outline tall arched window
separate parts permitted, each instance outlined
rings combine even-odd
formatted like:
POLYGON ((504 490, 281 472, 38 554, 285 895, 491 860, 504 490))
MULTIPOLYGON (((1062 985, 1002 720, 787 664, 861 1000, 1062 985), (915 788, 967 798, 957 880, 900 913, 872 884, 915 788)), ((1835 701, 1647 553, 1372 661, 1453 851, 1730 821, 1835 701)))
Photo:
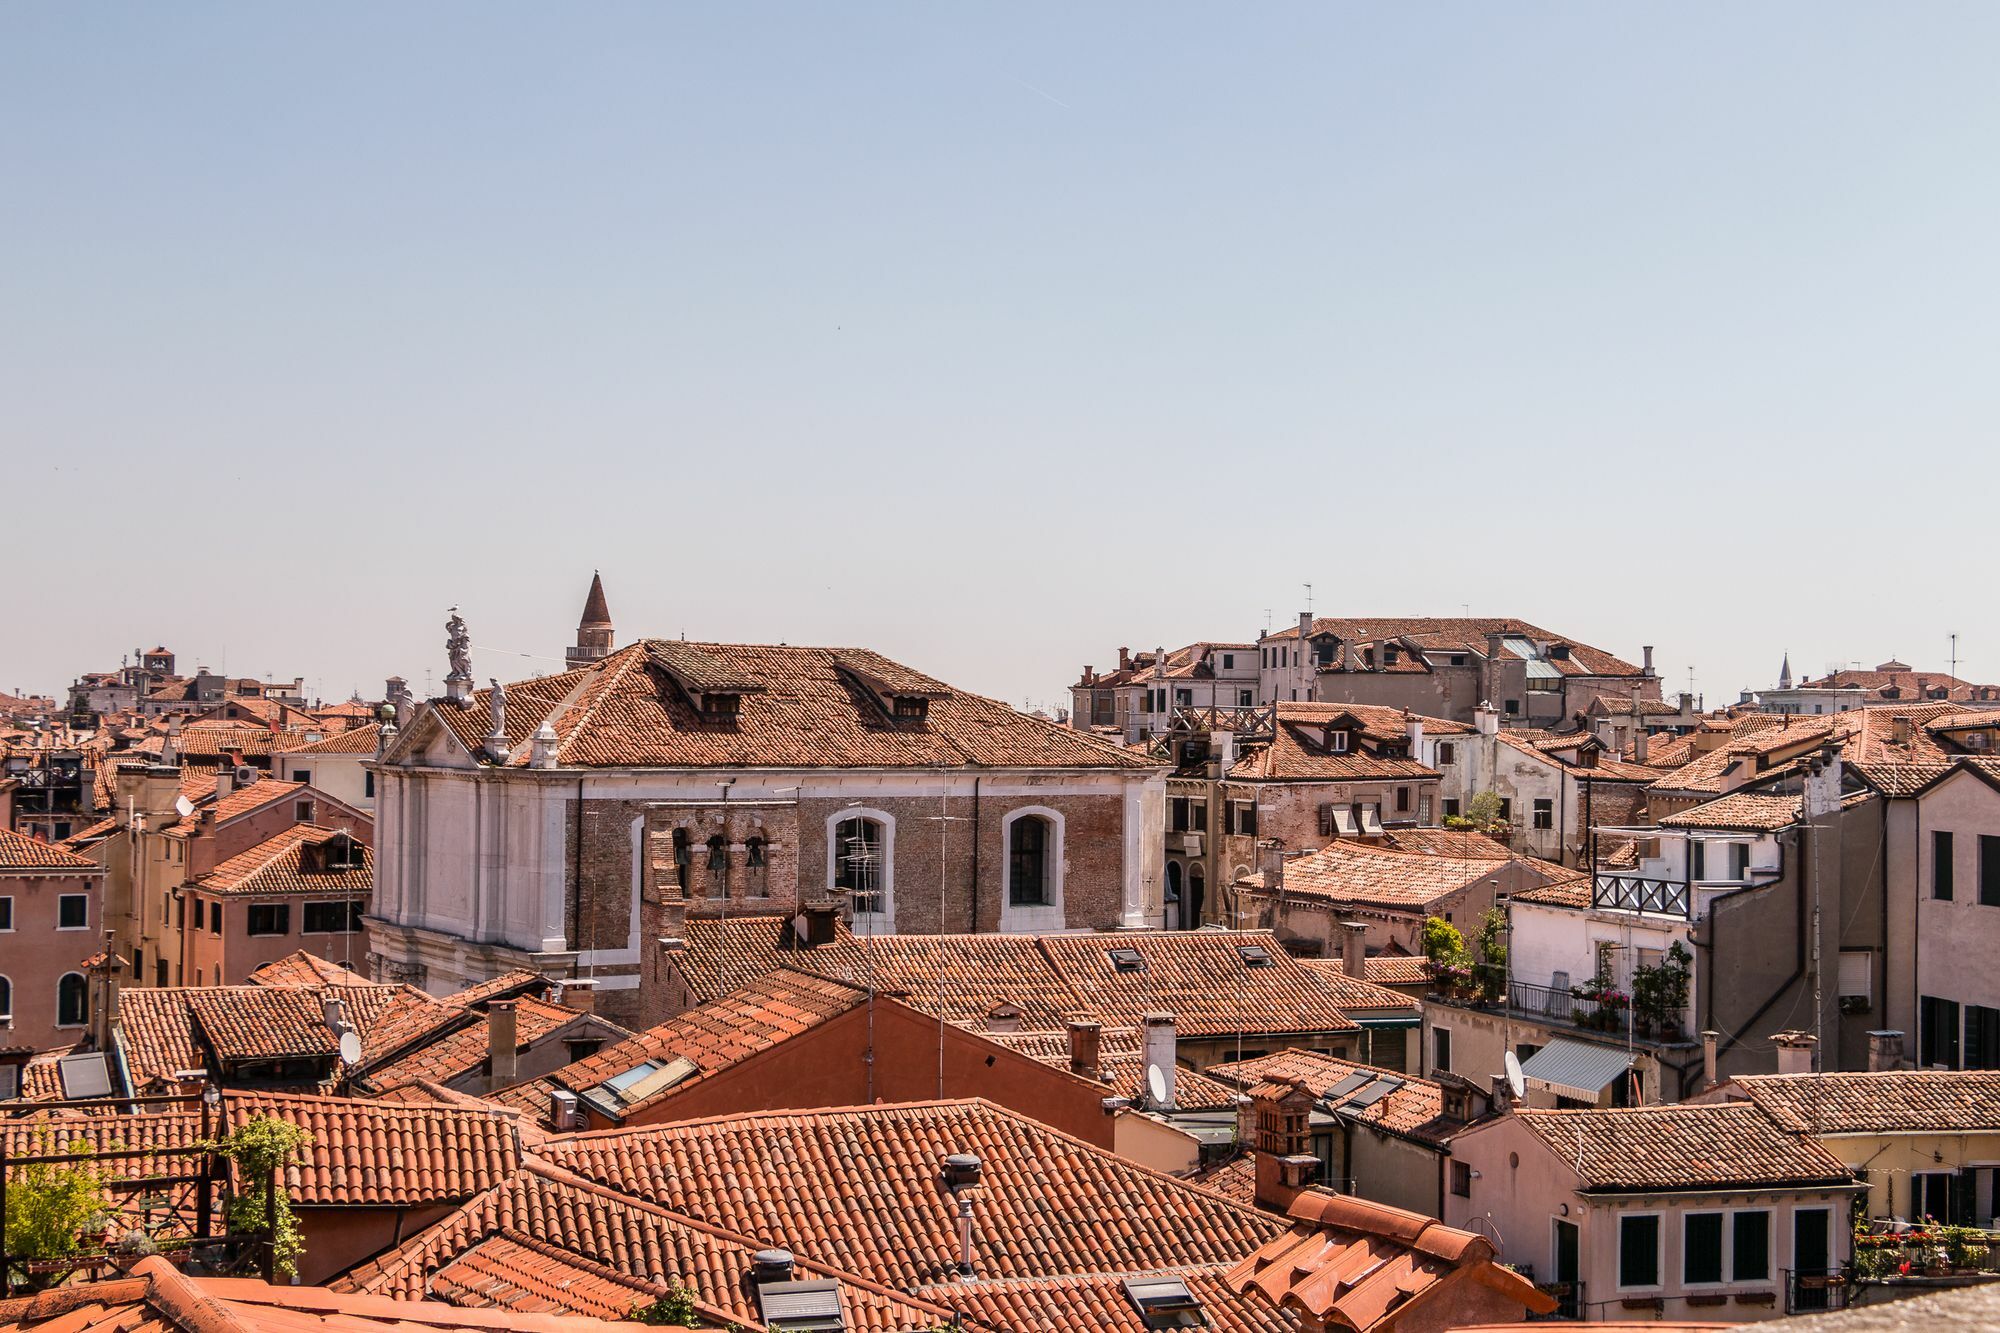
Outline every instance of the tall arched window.
POLYGON ((1185 929, 1196 929, 1202 924, 1205 910, 1205 873, 1199 864, 1189 866, 1186 892, 1183 896, 1180 926, 1185 929))
POLYGON ((83 975, 76 973, 67 973, 61 978, 58 985, 58 1008, 57 1025, 61 1027, 82 1027, 88 1022, 88 995, 86 981, 83 975))
POLYGON ((1166 923, 1171 929, 1184 925, 1181 907, 1183 892, 1183 872, 1181 864, 1177 861, 1169 860, 1166 865, 1164 899, 1166 923))
POLYGON ((884 876, 885 826, 875 819, 857 816, 842 821, 836 826, 831 854, 834 862, 833 888, 852 903, 852 912, 857 915, 876 915, 885 912, 884 876))
POLYGON ((691 853, 689 835, 685 828, 677 828, 672 831, 672 848, 676 879, 679 887, 685 897, 690 886, 690 873, 691 853))
POLYGON ((1050 902, 1051 877, 1049 862, 1052 841, 1049 822, 1038 815, 1025 815, 1012 822, 1009 833, 1009 905, 1019 907, 1047 906, 1050 902))

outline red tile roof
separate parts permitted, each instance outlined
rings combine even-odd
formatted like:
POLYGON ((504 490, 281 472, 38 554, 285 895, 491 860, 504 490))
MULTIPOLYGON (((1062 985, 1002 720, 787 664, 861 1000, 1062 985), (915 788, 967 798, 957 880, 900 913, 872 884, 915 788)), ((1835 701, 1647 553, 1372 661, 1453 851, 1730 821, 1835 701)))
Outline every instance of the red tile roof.
POLYGON ((552 1139, 543 1150, 550 1159, 596 1180, 737 1232, 784 1243, 796 1253, 904 1289, 950 1279, 957 1246, 955 1205, 939 1181, 942 1159, 950 1153, 974 1152, 983 1163, 974 1240, 976 1271, 996 1279, 1228 1263, 1275 1233, 1273 1220, 984 1101, 956 1101, 747 1115, 552 1139))
POLYGON ((1212 1065, 1207 1072, 1216 1080, 1244 1092, 1264 1082, 1301 1083, 1318 1099, 1322 1109, 1332 1109, 1344 1118, 1433 1146, 1442 1145, 1468 1122, 1444 1115, 1444 1086, 1435 1081, 1339 1059, 1316 1051, 1289 1049, 1252 1059, 1212 1065), (1374 1089, 1372 1084, 1357 1084, 1342 1096, 1331 1097, 1332 1089, 1357 1073, 1400 1080, 1399 1086, 1365 1106, 1353 1104, 1364 1088, 1374 1089))
POLYGON ((280 959, 261 966, 250 973, 249 979, 253 984, 266 985, 315 987, 325 985, 345 986, 360 983, 363 979, 353 970, 300 949, 280 959))
POLYGON ((212 895, 233 896, 298 895, 305 894, 356 897, 371 895, 374 884, 374 864, 372 850, 343 831, 296 823, 190 881, 190 887, 212 895), (343 839, 352 846, 347 867, 328 869, 310 850, 343 839))
MULTIPOLYGON (((955 690, 865 650, 651 641, 629 646, 588 667, 507 687, 507 728, 514 767, 528 763, 530 735, 548 718, 557 734, 559 763, 583 767, 708 767, 889 768, 990 766, 1141 770, 1156 766, 1141 756, 1076 730, 1023 714, 1002 703, 955 690), (932 696, 926 718, 899 720, 888 714, 865 676, 888 687, 932 696), (697 711, 690 694, 704 691, 739 694, 740 712, 721 718, 697 711)), ((479 753, 491 724, 486 691, 480 691, 464 706, 435 702, 429 709, 474 755, 479 753)))
POLYGON ((102 874, 104 868, 94 861, 64 848, 12 830, 0 828, 0 871, 54 871, 84 874, 102 874))
MULTIPOLYGON (((755 1250, 785 1241, 742 1233, 573 1176, 567 1171, 532 1158, 521 1171, 398 1248, 352 1270, 337 1283, 338 1288, 422 1300, 428 1296, 519 1313, 556 1309, 604 1312, 634 1291, 626 1311, 676 1282, 691 1289, 699 1311, 708 1322, 758 1324, 761 1312, 745 1281, 755 1250), (433 1290, 433 1274, 445 1279, 433 1290)), ((838 1277, 846 1326, 857 1333, 900 1333, 946 1322, 944 1309, 822 1264, 817 1257, 793 1243, 798 1278, 838 1277)))
MULTIPOLYGON (((1641 676, 1641 669, 1594 647, 1552 634, 1525 621, 1513 618, 1394 617, 1362 618, 1315 618, 1309 627, 1312 635, 1332 634, 1344 642, 1375 643, 1393 639, 1430 652, 1465 653, 1475 658, 1483 657, 1489 632, 1545 643, 1570 645, 1570 658, 1551 662, 1566 675, 1581 674, 1641 676)), ((1299 633, 1295 624, 1264 636, 1269 640, 1296 639, 1299 633)))
POLYGON ((355 727, 326 736, 321 739, 285 748, 286 752, 295 755, 374 755, 379 747, 380 723, 355 727))
POLYGON ((1440 1308, 1430 1317, 1418 1306, 1461 1269, 1472 1269, 1472 1279, 1535 1312, 1548 1313, 1556 1304, 1522 1276, 1496 1263, 1494 1246, 1482 1236, 1449 1227, 1423 1215, 1352 1197, 1312 1190, 1298 1196, 1290 1209, 1293 1227, 1232 1268, 1224 1279, 1234 1291, 1259 1293, 1265 1300, 1299 1310, 1329 1327, 1369 1330, 1403 1326, 1448 1326, 1434 1321, 1450 1312, 1440 1308))
MULTIPOLYGON (((922 1289, 922 1294, 997 1328, 1012 1330, 1121 1330, 1125 1333, 1144 1333, 1148 1326, 1126 1293, 1122 1274, 1091 1274, 1065 1277, 980 1280, 936 1284, 922 1289)), ((1225 1285, 1222 1266, 1176 1268, 1147 1276, 1178 1277, 1201 1306, 1209 1328, 1221 1333, 1293 1333, 1299 1326, 1290 1314, 1258 1295, 1240 1294, 1225 1285)))
POLYGON ((1145 931, 1041 936, 1041 951, 1088 1012, 1118 1019, 1160 1010, 1174 1014, 1178 1037, 1204 1037, 1237 1034, 1319 1034, 1352 1032, 1358 1027, 1340 1007, 1334 986, 1321 974, 1302 967, 1270 931, 1145 931), (1137 952, 1143 962, 1139 970, 1123 971, 1111 954, 1115 949, 1137 952))
POLYGON ((212 1047, 220 1058, 250 1060, 332 1056, 337 1049, 336 1038, 326 1025, 322 997, 329 990, 341 998, 348 1020, 369 1047, 384 1030, 391 1033, 411 1026, 408 1014, 443 1005, 408 986, 366 984, 356 979, 350 984, 333 987, 253 985, 230 987, 125 987, 120 992, 121 1046, 134 1088, 143 1088, 183 1070, 207 1068, 206 1050, 212 1047))
MULTIPOLYGON (((1485 858, 1461 858, 1406 853, 1339 839, 1311 854, 1288 860, 1283 866, 1283 888, 1287 895, 1307 895, 1337 903, 1389 909, 1420 910, 1484 881, 1496 889, 1504 889, 1508 863, 1485 858)), ((1515 864, 1532 865, 1530 858, 1517 858, 1515 864)), ((1251 876, 1254 885, 1262 887, 1262 876, 1251 876)))
MULTIPOLYGON (((491 1044, 488 1022, 465 1009, 462 1024, 447 1032, 435 1032, 415 1047, 382 1063, 367 1067, 359 1078, 367 1090, 380 1093, 426 1080, 444 1085, 484 1068, 490 1054, 491 1044)), ((517 1054, 566 1029, 592 1020, 586 1014, 529 997, 515 999, 517 1054)), ((608 1026, 601 1020, 594 1020, 600 1026, 608 1026)))
POLYGON ((632 1324, 576 1316, 528 1315, 461 1309, 440 1303, 397 1302, 375 1297, 339 1293, 323 1288, 268 1285, 255 1279, 190 1277, 179 1272, 166 1257, 155 1255, 138 1260, 128 1275, 101 1282, 71 1283, 29 1296, 0 1300, 0 1333, 504 1333, 627 1333, 632 1324))
MULTIPOLYGON (((1438 773, 1407 753, 1409 715, 1397 709, 1376 706, 1281 702, 1274 706, 1277 724, 1271 741, 1246 753, 1230 770, 1231 779, 1279 781, 1410 781, 1437 777, 1438 773), (1348 750, 1332 749, 1326 735, 1330 729, 1348 733, 1348 750)), ((1424 717, 1419 719, 1427 734, 1466 734, 1473 728, 1445 719, 1424 717)))
POLYGON ((1846 1168, 1816 1143, 1788 1130, 1755 1104, 1689 1104, 1597 1110, 1522 1110, 1514 1112, 1560 1161, 1576 1170, 1586 1191, 1616 1191, 1789 1185, 1800 1186, 1847 1184, 1852 1178, 1846 1168))
POLYGON ((1946 1134, 2000 1130, 2000 1071, 1981 1070, 1951 1071, 1909 1070, 1904 1071, 1738 1076, 1724 1085, 1729 1095, 1744 1097, 1790 1131, 1817 1134, 1930 1133, 1946 1134))
POLYGON ((1410 853, 1466 859, 1506 860, 1516 855, 1506 845, 1487 835, 1476 831, 1420 827, 1390 830, 1385 837, 1385 844, 1396 850, 1410 853))
MULTIPOLYGON (((1148 1095, 1147 1064, 1144 1057, 1142 1033, 1136 1028, 1103 1029, 1100 1034, 1097 1080, 1105 1085, 1105 1094, 1138 1100, 1148 1095)), ((1072 1069, 1068 1033, 981 1033, 985 1039, 1063 1071, 1072 1069)), ((1184 1068, 1175 1069, 1175 1104, 1178 1109, 1202 1109, 1232 1106, 1236 1090, 1201 1073, 1184 1068)))

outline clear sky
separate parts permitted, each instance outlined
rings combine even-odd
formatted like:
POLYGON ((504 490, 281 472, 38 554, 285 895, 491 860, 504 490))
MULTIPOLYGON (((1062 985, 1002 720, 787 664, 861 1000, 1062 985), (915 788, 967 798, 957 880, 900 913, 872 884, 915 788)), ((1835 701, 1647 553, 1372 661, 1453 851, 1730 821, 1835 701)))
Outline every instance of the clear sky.
POLYGON ((1978 4, 665 4, 11 5, 0 7, 0 521, 0 688, 52 689, 156 640, 232 674, 303 674, 328 697, 444 670, 442 618, 462 606, 481 677, 530 675, 568 641, 592 567, 602 567, 621 636, 864 644, 967 688, 1042 704, 1117 648, 1246 637, 1295 615, 1310 581, 1320 614, 1512 614, 1631 657, 1653 642, 1671 689, 1693 668, 1711 706, 1794 667, 1889 657, 1941 668, 1954 630, 1968 677, 2000 681, 1991 513, 2000 409, 2000 5, 1978 4))

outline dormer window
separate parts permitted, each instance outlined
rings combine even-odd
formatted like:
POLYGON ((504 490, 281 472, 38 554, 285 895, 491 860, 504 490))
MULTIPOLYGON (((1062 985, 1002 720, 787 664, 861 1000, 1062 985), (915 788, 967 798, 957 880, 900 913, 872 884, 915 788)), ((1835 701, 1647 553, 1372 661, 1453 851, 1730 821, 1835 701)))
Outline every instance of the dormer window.
POLYGON ((1336 754, 1344 754, 1348 752, 1350 747, 1350 734, 1347 730, 1335 729, 1327 732, 1327 747, 1330 752, 1336 754))
POLYGON ((1116 971, 1129 974, 1142 972, 1146 969, 1143 955, 1136 949, 1120 947, 1110 950, 1108 956, 1116 971))
POLYGON ((899 695, 893 697, 892 715, 899 720, 921 720, 927 718, 929 699, 899 695))
POLYGON ((1547 656, 1553 660, 1568 660, 1570 656, 1570 646, 1564 642, 1551 645, 1548 649, 1547 656))
POLYGON ((736 694, 708 693, 701 696, 702 712, 705 717, 718 720, 735 720, 740 714, 740 696, 736 694))
POLYGON ((1266 968, 1274 966, 1274 960, 1268 950, 1260 945, 1240 945, 1237 950, 1242 961, 1247 968, 1266 968))

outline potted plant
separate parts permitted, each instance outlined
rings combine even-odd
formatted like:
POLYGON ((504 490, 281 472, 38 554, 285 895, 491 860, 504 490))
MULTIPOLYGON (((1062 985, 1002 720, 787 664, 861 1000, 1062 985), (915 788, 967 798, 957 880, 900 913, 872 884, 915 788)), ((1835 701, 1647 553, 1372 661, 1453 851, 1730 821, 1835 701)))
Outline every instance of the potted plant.
POLYGON ((1671 946, 1657 969, 1657 1018, 1663 1039, 1676 1042, 1682 1038, 1682 1023, 1689 999, 1692 956, 1683 943, 1677 940, 1671 946))

